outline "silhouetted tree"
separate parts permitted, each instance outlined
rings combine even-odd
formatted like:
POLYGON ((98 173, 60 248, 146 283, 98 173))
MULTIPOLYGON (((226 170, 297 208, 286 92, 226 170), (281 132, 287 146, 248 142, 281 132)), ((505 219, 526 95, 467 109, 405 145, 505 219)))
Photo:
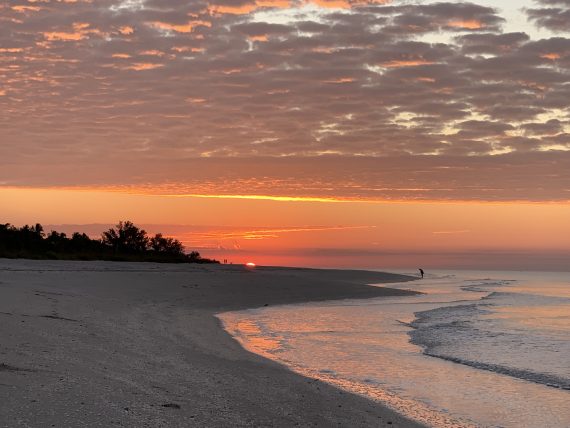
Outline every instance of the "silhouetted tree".
POLYGON ((38 223, 36 223, 36 225, 30 229, 35 233, 35 234, 42 238, 45 237, 44 229, 42 225, 38 223))
POLYGON ((196 251, 192 251, 188 256, 188 259, 192 261, 197 261, 202 260, 200 253, 196 251))
POLYGON ((148 248, 149 240, 144 230, 138 228, 131 221, 120 221, 115 227, 110 229, 102 234, 102 240, 103 244, 108 245, 113 248, 115 252, 121 252, 132 253, 143 252, 148 248))
POLYGON ((47 247, 50 251, 59 252, 64 252, 68 251, 68 246, 69 240, 65 233, 59 233, 56 231, 52 231, 45 237, 45 242, 47 247))
POLYGON ((160 233, 149 239, 145 231, 137 227, 131 221, 125 221, 103 233, 101 240, 92 239, 84 233, 74 232, 70 238, 64 233, 53 231, 46 235, 40 223, 33 226, 27 225, 17 228, 10 224, 0 224, 0 257, 19 258, 64 259, 97 260, 118 260, 141 261, 208 263, 219 263, 214 260, 200 258, 200 253, 193 251, 187 256, 184 252, 184 247, 180 241, 173 238, 165 237, 160 233))
POLYGON ((79 252, 91 252, 104 251, 105 247, 101 241, 96 240, 92 240, 89 236, 84 233, 74 232, 69 243, 70 251, 79 252))
POLYGON ((163 237, 163 235, 159 233, 150 239, 150 246, 151 250, 157 253, 170 254, 168 255, 180 256, 184 255, 184 247, 180 241, 176 239, 167 237, 163 237))
POLYGON ((9 223, 0 225, 0 249, 6 251, 17 251, 21 247, 22 243, 20 239, 20 231, 9 223))

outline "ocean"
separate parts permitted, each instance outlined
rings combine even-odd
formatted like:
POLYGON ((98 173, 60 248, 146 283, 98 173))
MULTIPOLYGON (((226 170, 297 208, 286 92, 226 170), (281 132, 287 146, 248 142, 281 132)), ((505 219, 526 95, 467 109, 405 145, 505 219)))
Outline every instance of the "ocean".
MULTIPOLYGON (((570 273, 533 272, 435 271, 418 281, 385 285, 389 287, 417 290, 425 294, 413 296, 336 301, 279 306, 219 314, 225 328, 247 349, 283 364, 294 371, 378 401, 416 420, 435 427, 570 427, 570 273)), ((398 271, 412 275, 416 272, 398 271)))

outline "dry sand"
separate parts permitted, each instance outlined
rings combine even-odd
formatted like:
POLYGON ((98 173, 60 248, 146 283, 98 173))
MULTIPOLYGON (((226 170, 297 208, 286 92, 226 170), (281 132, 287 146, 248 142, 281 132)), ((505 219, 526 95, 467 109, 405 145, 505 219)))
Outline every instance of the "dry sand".
POLYGON ((0 427, 106 427, 119 426, 144 427, 331 426, 384 426, 409 427, 418 426, 379 404, 296 374, 277 364, 246 351, 223 330, 215 314, 224 311, 279 304, 333 299, 374 297, 405 294, 405 291, 365 286, 366 283, 403 281, 410 278, 397 275, 357 271, 335 271, 279 268, 260 268, 250 271, 240 266, 164 265, 145 263, 15 261, 0 259, 0 427))

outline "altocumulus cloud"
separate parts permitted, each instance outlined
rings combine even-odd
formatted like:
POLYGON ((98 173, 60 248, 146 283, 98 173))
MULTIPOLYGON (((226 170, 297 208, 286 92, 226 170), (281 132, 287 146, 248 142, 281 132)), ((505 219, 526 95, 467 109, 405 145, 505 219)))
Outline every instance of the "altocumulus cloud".
POLYGON ((0 2, 0 181, 15 186, 100 186, 119 190, 132 188, 178 194, 210 192, 304 195, 324 195, 368 199, 568 200, 570 151, 570 1, 542 0, 526 11, 530 23, 544 29, 544 39, 534 39, 524 32, 504 33, 505 18, 496 9, 469 2, 420 3, 348 0, 245 0, 193 1, 163 0, 37 1, 19 0, 0 2))

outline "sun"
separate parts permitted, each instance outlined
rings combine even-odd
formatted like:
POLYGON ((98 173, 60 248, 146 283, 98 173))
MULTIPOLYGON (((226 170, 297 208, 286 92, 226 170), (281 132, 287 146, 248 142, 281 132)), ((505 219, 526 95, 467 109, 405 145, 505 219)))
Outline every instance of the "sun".
POLYGON ((248 262, 247 264, 246 262, 246 267, 251 268, 255 268, 256 266, 256 264, 252 262, 248 262))

